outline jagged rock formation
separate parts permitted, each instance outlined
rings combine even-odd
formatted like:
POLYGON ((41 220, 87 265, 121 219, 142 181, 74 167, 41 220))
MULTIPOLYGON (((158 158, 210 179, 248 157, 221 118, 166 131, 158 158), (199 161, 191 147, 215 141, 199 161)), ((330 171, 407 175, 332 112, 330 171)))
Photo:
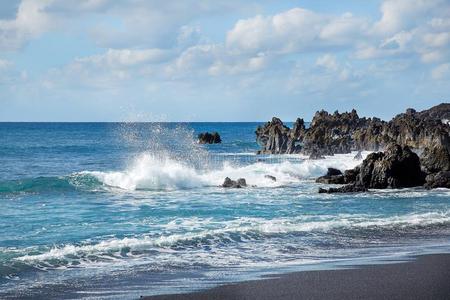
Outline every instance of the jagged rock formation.
POLYGON ((396 116, 388 122, 375 118, 360 118, 355 110, 342 113, 336 112, 332 114, 322 110, 315 114, 309 128, 305 126, 303 119, 297 119, 292 129, 285 126, 281 120, 276 117, 256 130, 257 141, 263 148, 257 153, 272 154, 282 154, 301 153, 307 155, 312 159, 321 159, 325 155, 330 155, 364 150, 375 151, 386 148, 386 152, 380 152, 369 155, 357 169, 347 171, 342 175, 331 177, 324 176, 317 180, 323 183, 345 183, 352 182, 356 185, 368 188, 394 188, 424 185, 426 175, 426 187, 432 188, 450 186, 450 103, 444 103, 426 110, 418 112, 411 108, 396 116), (420 154, 420 158, 411 149, 420 154))
POLYGON ((221 143, 221 138, 218 132, 208 133, 210 132, 206 132, 204 133, 200 133, 198 136, 198 143, 201 144, 210 144, 221 143))
POLYGON ((286 127, 283 123, 279 118, 274 117, 272 120, 266 123, 265 126, 259 126, 256 131, 257 139, 258 143, 263 146, 263 149, 259 150, 257 154, 285 154, 298 153, 300 149, 295 142, 300 134, 300 133, 304 131, 304 121, 298 118, 291 131, 287 126, 286 127))
POLYGON ((442 123, 447 123, 450 119, 450 104, 448 103, 443 103, 438 105, 437 105, 427 110, 425 110, 419 113, 420 117, 423 118, 432 119, 436 119, 441 120, 442 123))
POLYGON ((323 110, 315 114, 309 128, 305 128, 304 119, 297 119, 292 129, 286 127, 280 119, 274 118, 263 126, 258 127, 256 131, 257 142, 262 146, 261 154, 281 154, 302 153, 318 159, 323 155, 331 155, 341 153, 347 153, 358 150, 364 150, 377 151, 392 143, 404 145, 417 149, 433 148, 437 146, 444 146, 449 152, 450 146, 450 126, 444 121, 450 119, 450 104, 441 104, 419 113, 410 108, 404 113, 398 115, 388 122, 383 121, 377 118, 360 118, 355 110, 348 112, 330 114, 323 110))

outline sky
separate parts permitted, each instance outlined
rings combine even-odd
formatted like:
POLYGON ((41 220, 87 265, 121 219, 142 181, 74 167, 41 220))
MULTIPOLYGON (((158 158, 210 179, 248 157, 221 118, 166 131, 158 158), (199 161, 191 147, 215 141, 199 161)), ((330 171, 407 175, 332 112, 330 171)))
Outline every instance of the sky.
POLYGON ((300 117, 310 120, 317 110, 344 111, 355 108, 361 116, 375 116, 388 119, 410 107, 421 110, 443 102, 450 102, 450 0, 305 0, 301 1, 173 0, 9 0, 0 2, 0 121, 266 121, 275 115, 288 122, 300 117))

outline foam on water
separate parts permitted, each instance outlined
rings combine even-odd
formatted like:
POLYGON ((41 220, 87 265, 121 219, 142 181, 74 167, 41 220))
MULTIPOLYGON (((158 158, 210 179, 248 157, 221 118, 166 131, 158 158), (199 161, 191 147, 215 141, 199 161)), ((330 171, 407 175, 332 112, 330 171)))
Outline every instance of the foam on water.
POLYGON ((110 260, 120 257, 124 248, 127 252, 143 252, 153 250, 159 252, 165 249, 169 250, 176 245, 178 250, 187 247, 193 251, 192 247, 201 249, 204 244, 213 248, 219 245, 238 243, 253 240, 262 240, 271 236, 307 232, 324 232, 341 229, 351 230, 358 229, 385 228, 383 229, 421 227, 440 225, 448 225, 450 221, 450 211, 386 217, 373 217, 362 214, 353 215, 343 214, 336 216, 328 216, 324 215, 320 217, 302 216, 294 218, 286 218, 268 219, 244 217, 220 223, 220 228, 217 228, 218 223, 209 218, 203 219, 196 218, 192 219, 182 219, 170 222, 161 228, 184 232, 165 235, 154 236, 146 235, 136 237, 114 238, 91 244, 75 245, 71 244, 53 248, 43 253, 37 254, 28 254, 15 258, 19 261, 33 263, 48 262, 55 260, 90 260, 101 257, 110 260))
POLYGON ((220 167, 203 169, 197 168, 179 159, 175 159, 168 156, 157 156, 149 152, 145 152, 136 157, 128 169, 116 172, 83 172, 81 174, 92 175, 106 185, 127 190, 138 190, 142 189, 155 190, 169 190, 215 186, 221 185, 225 177, 229 177, 233 179, 245 178, 248 185, 260 187, 273 187, 286 185, 305 179, 309 179, 325 174, 328 167, 338 168, 343 170, 355 167, 360 161, 353 159, 354 153, 331 156, 320 160, 310 160, 302 156, 285 156, 283 161, 271 162, 270 157, 266 160, 242 166, 237 166, 227 161, 223 161, 220 167), (275 182, 265 177, 265 175, 271 175, 277 178, 275 182), (289 158, 297 158, 293 161, 289 158))

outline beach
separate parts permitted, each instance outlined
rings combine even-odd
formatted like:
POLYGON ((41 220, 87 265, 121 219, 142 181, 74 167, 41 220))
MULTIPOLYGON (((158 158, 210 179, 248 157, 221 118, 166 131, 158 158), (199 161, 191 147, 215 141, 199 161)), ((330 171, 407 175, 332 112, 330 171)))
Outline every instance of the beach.
POLYGON ((178 294, 142 297, 147 300, 199 300, 206 299, 211 300, 234 299, 276 299, 283 300, 306 299, 450 299, 450 254, 445 254, 422 255, 410 261, 397 263, 376 265, 366 265, 347 269, 333 270, 307 271, 278 275, 259 280, 243 282, 225 285, 199 292, 184 294, 178 294))

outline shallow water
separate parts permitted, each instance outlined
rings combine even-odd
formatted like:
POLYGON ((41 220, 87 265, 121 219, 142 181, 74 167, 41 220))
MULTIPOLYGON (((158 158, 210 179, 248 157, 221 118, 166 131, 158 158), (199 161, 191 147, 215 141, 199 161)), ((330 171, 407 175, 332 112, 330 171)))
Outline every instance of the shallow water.
POLYGON ((348 261, 424 253, 437 249, 447 251, 450 232, 450 190, 444 189, 429 191, 418 189, 379 191, 353 195, 329 195, 317 193, 319 185, 312 179, 325 173, 327 167, 352 168, 361 162, 353 159, 354 154, 340 155, 313 161, 299 155, 257 156, 254 131, 259 123, 0 123, 0 297, 42 297, 49 295, 54 298, 127 298, 141 295, 175 292, 227 281, 250 278, 268 271, 274 272, 306 265, 312 267, 332 261, 348 261), (216 130, 221 133, 223 145, 198 145, 194 137, 199 132, 216 130), (230 190, 218 187, 226 176, 236 179, 244 176, 250 188, 230 190), (269 180, 265 175, 276 176, 276 181, 269 180))

